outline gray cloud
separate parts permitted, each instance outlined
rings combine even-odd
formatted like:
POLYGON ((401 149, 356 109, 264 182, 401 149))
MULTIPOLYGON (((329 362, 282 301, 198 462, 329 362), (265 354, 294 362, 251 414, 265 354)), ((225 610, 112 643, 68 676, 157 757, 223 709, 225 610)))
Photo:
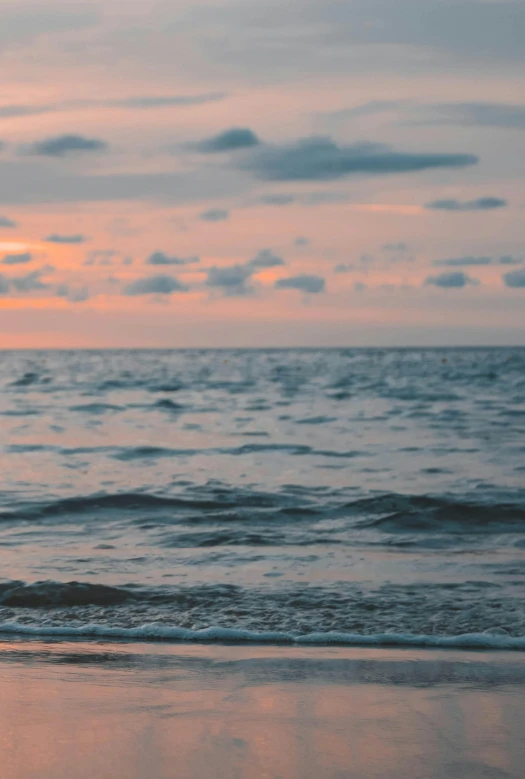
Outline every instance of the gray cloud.
MULTIPOLYGON (((422 74, 453 66, 456 73, 492 74, 503 65, 519 67, 524 61, 523 41, 525 26, 525 8, 521 0, 426 0, 423 7, 420 0, 352 0, 351 4, 336 0, 291 0, 285 4, 276 0, 260 3, 234 0, 219 4, 206 3, 204 14, 200 4, 195 4, 178 33, 186 56, 185 37, 192 35, 192 54, 196 50, 221 73, 234 74, 250 85, 259 82, 282 83, 291 77, 296 80, 299 74, 305 79, 327 73, 347 74, 355 79, 372 73, 378 77, 380 73, 411 75, 415 73, 422 74)), ((173 15, 166 16, 175 27, 173 15)), ((167 45, 162 59, 168 59, 167 45)), ((154 58, 158 53, 149 46, 154 58)))
POLYGON ((13 228, 17 227, 17 223, 11 219, 5 216, 0 216, 0 228, 13 228))
POLYGON ((238 164, 240 168, 250 170, 261 179, 286 181, 299 180, 330 180, 353 174, 388 174, 420 171, 433 168, 464 167, 479 162, 476 156, 468 154, 413 153, 392 151, 388 146, 370 143, 361 143, 348 146, 339 146, 328 137, 315 136, 281 146, 267 145, 253 152, 248 159, 238 164))
POLYGON ((453 258, 433 261, 433 266, 448 266, 452 267, 473 266, 483 266, 490 265, 494 262, 491 257, 486 257, 464 256, 466 257, 453 258))
POLYGON ((215 266, 208 269, 208 273, 206 281, 206 286, 223 290, 224 293, 230 295, 243 295, 250 294, 253 290, 247 283, 254 274, 254 269, 247 264, 239 264, 220 268, 215 266))
MULTIPOLYGON (((364 253, 359 256, 359 265, 348 263, 340 263, 333 268, 334 273, 346 273, 355 271, 360 272, 367 272, 370 265, 371 265, 375 262, 375 258, 371 255, 364 253)), ((404 246, 404 244, 394 245, 392 243, 391 247, 396 246, 404 246)), ((396 248, 395 251, 399 251, 396 248)))
POLYGON ((434 277, 431 276, 426 279, 425 284, 443 288, 462 288, 469 284, 477 284, 477 281, 471 278, 463 272, 459 271, 451 271, 453 272, 444 273, 434 277))
POLYGON ((360 116, 377 114, 392 111, 398 111, 408 115, 409 119, 405 123, 416 125, 452 125, 470 127, 513 129, 521 130, 525 129, 525 104, 514 104, 479 102, 436 103, 418 103, 401 101, 373 101, 350 108, 323 114, 326 118, 339 119, 349 119, 360 116))
POLYGON ((254 201, 257 205, 280 206, 285 206, 295 204, 302 206, 317 206, 339 202, 348 202, 351 198, 350 194, 343 192, 315 191, 303 192, 299 194, 293 194, 289 193, 283 194, 278 193, 260 196, 254 201))
POLYGON ((523 258, 514 257, 507 255, 500 257, 498 262, 502 265, 517 265, 522 263, 523 262, 523 258))
POLYGON ((224 209, 210 209, 203 212, 199 215, 199 219, 206 221, 213 222, 224 221, 229 218, 229 211, 224 209))
POLYGON ((308 294, 316 294, 324 292, 325 288, 325 280, 322 276, 302 274, 296 276, 280 279, 275 282, 274 287, 277 289, 293 289, 301 291, 308 294))
POLYGON ((360 116, 378 114, 386 112, 395 111, 408 115, 408 119, 402 123, 414 125, 452 125, 468 127, 472 126, 484 128, 525 129, 525 104, 512 104, 480 102, 434 103, 420 103, 398 100, 400 101, 374 101, 338 111, 325 113, 321 115, 333 119, 349 119, 360 116))
POLYGON ((54 105, 18 105, 14 104, 12 105, 8 104, 6 105, 0 105, 0 118, 12 118, 36 115, 52 112, 56 110, 54 105))
POLYGON ((85 302, 90 297, 88 288, 85 286, 78 288, 72 288, 66 284, 62 284, 57 286, 55 293, 57 297, 61 297, 66 299, 70 302, 75 303, 85 302))
POLYGON ((433 262, 433 266, 447 266, 451 267, 474 266, 480 266, 495 265, 499 264, 504 265, 513 265, 520 264, 523 260, 520 258, 516 258, 506 255, 498 258, 494 258, 486 256, 467 256, 456 258, 437 260, 433 262))
POLYGON ((128 285, 123 289, 123 294, 129 296, 135 296, 155 294, 158 295, 168 295, 174 292, 187 292, 189 288, 173 276, 165 275, 159 275, 138 279, 128 285))
POLYGON ((63 157, 71 154, 97 152, 106 150, 108 146, 104 141, 97 139, 93 139, 73 134, 67 134, 37 142, 30 146, 28 150, 29 154, 40 156, 63 157))
POLYGON ((0 273, 0 295, 6 295, 9 293, 10 287, 9 280, 5 275, 0 273))
POLYGON ((324 113, 324 116, 336 119, 349 119, 386 112, 399 108, 402 103, 401 101, 395 101, 375 100, 359 105, 324 113))
POLYGON ((215 153, 232 151, 254 147, 260 144, 258 137, 248 128, 232 128, 208 139, 203 140, 195 145, 196 150, 205 153, 215 153))
POLYGON ((367 290, 367 284, 364 283, 359 281, 356 281, 353 286, 354 291, 358 292, 362 292, 367 290))
POLYGON ((505 200, 497 197, 484 197, 469 201, 461 201, 454 199, 447 199, 437 200, 430 202, 425 205, 426 209, 458 212, 473 211, 484 211, 498 209, 506 207, 509 203, 505 200))
POLYGON ((81 244, 89 240, 86 236, 80 234, 72 235, 67 235, 51 234, 47 238, 43 239, 47 242, 58 244, 81 244))
POLYGON ((209 93, 193 95, 140 96, 132 97, 121 100, 105 101, 101 101, 100 105, 111 107, 127 108, 134 109, 151 109, 175 106, 190 106, 203 104, 222 100, 228 95, 223 92, 217 92, 215 93, 209 93))
POLYGON ((10 278, 11 285, 18 291, 23 292, 40 291, 49 287, 50 286, 42 281, 42 277, 48 269, 43 269, 39 270, 35 270, 24 276, 10 278))
POLYGON ((98 22, 99 18, 95 12, 71 6, 67 10, 62 6, 48 2, 44 7, 38 7, 34 2, 29 5, 20 1, 11 5, 4 3, 1 10, 0 39, 3 49, 32 41, 44 35, 50 35, 92 27, 98 22))
POLYGON ((280 266, 284 266, 285 262, 281 257, 274 255, 270 249, 262 249, 247 263, 247 267, 255 269, 262 269, 280 266))
POLYGON ((263 269, 284 266, 285 262, 282 258, 272 253, 271 249, 262 249, 250 260, 246 263, 223 267, 209 267, 206 282, 207 287, 221 289, 226 295, 245 295, 253 293, 253 288, 248 282, 263 269))
MULTIPOLYGON (((86 62, 91 63, 95 52, 98 61, 110 74, 127 62, 143 74, 156 74, 168 83, 178 78, 229 78, 237 84, 280 83, 325 73, 345 73, 355 79, 386 73, 390 76, 400 73, 407 77, 452 66, 459 75, 507 73, 509 66, 519 67, 524 61, 523 42, 525 23, 524 4, 518 0, 426 0, 423 8, 420 0, 352 0, 351 4, 336 0, 292 0, 285 4, 272 0, 267 3, 233 0, 221 3, 174 3, 169 0, 159 0, 154 4, 155 12, 139 18, 133 10, 135 4, 113 2, 119 13, 109 12, 108 22, 91 34, 60 42, 60 60, 66 67, 70 61, 78 69, 86 62)), ((26 38, 33 7, 29 13, 25 0, 8 4, 22 7, 26 14, 18 13, 17 34, 13 35, 12 27, 0 28, 0 36, 8 43, 22 35, 26 38)), ((52 27, 52 23, 42 18, 35 27, 52 27)))
POLYGON ((132 96, 124 99, 104 100, 74 100, 55 103, 35 105, 19 104, 8 104, 0 105, 0 118, 12 118, 53 113, 68 112, 90 108, 111 108, 144 110, 168 107, 175 107, 194 106, 222 100, 228 96, 226 92, 189 95, 160 95, 132 96))
POLYGON ((32 254, 28 252, 23 253, 9 254, 5 254, 2 260, 2 264, 7 265, 12 265, 25 264, 31 262, 33 258, 32 254))
POLYGON ((173 256, 169 256, 160 251, 156 251, 149 256, 145 261, 145 264, 159 266, 165 266, 174 265, 181 266, 198 263, 201 260, 197 257, 180 258, 173 256))
POLYGON ((460 102, 449 104, 435 104, 429 108, 435 115, 428 118, 424 123, 433 124, 454 124, 462 126, 472 126, 490 128, 525 129, 525 104, 511 104, 476 102, 460 102))
POLYGON ((303 247, 309 245, 310 241, 307 237, 303 236, 299 236, 294 240, 294 245, 298 247, 303 247))
POLYGON ((82 263, 86 266, 91 266, 97 263, 101 265, 107 265, 112 264, 112 259, 120 254, 118 251, 110 249, 106 250, 94 250, 88 253, 86 260, 82 263))
POLYGON ((505 285, 510 288, 525 288, 525 269, 520 269, 513 271, 509 272, 503 275, 502 279, 505 285))

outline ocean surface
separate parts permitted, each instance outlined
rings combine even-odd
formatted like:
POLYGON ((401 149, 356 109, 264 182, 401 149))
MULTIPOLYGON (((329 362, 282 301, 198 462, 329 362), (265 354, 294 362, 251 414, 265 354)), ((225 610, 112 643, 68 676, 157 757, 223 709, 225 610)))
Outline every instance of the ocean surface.
POLYGON ((525 648, 525 349, 94 351, 0 352, 0 634, 169 639, 175 640, 468 646, 525 648))

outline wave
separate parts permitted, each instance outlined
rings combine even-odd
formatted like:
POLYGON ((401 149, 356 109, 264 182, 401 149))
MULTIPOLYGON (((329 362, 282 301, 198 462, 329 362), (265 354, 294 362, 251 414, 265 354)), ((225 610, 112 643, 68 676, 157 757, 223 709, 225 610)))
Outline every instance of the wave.
POLYGON ((296 424, 305 425, 322 425, 331 423, 337 421, 337 418, 332 416, 327 416, 319 415, 321 416, 308 417, 296 420, 296 424))
MULTIPOLYGON (((359 457, 367 457, 367 453, 357 450, 340 451, 316 449, 304 444, 252 443, 234 447, 190 448, 173 448, 160 446, 148 445, 121 447, 109 446, 90 446, 67 448, 50 444, 11 444, 6 447, 7 453, 18 454, 41 452, 58 454, 66 457, 82 455, 103 455, 124 462, 149 459, 223 455, 236 457, 250 455, 279 453, 295 456, 316 456, 326 458, 332 458, 351 459, 359 457)), ((185 408, 169 401, 162 401, 148 408, 161 409, 179 413, 185 408)), ((101 413, 103 409, 99 408, 97 413, 101 413)), ((109 411, 108 406, 104 410, 109 411)))
POLYGON ((128 628, 93 623, 82 625, 33 625, 7 621, 0 624, 0 635, 66 638, 100 638, 128 640, 185 642, 195 643, 278 644, 321 646, 331 645, 348 646, 369 646, 472 649, 525 650, 525 636, 513 637, 504 631, 490 630, 480 633, 469 633, 451 636, 421 635, 406 633, 381 633, 369 635, 334 631, 299 634, 277 631, 257 631, 214 626, 198 630, 171 626, 160 623, 154 623, 128 628))
POLYGON ((467 636, 471 646, 492 646, 504 644, 525 648, 525 618, 519 593, 506 593, 494 584, 494 592, 488 592, 484 582, 448 583, 425 586, 388 585, 373 591, 341 582, 333 586, 280 585, 273 581, 260 586, 244 587, 237 584, 149 585, 139 583, 111 586, 96 583, 43 581, 32 583, 17 581, 0 581, 0 622, 13 632, 26 630, 33 634, 97 636, 195 641, 268 641, 276 643, 338 643, 352 645, 388 644, 393 645, 466 646, 467 636))
MULTIPOLYGON (((279 532, 272 529, 271 535, 264 532, 255 532, 247 528, 240 529, 236 527, 234 530, 206 530, 199 532, 191 532, 171 534, 167 537, 159 540, 159 545, 165 548, 179 549, 186 548, 201 548, 225 546, 230 547, 296 547, 319 546, 332 546, 341 544, 340 539, 335 539, 325 532, 279 532)), ((232 517, 227 517, 227 521, 232 521, 232 517)))
POLYGON ((70 411, 91 414, 100 414, 108 412, 115 412, 124 411, 125 407, 120 405, 105 403, 89 403, 87 404, 83 404, 72 406, 70 407, 70 411))
POLYGON ((182 390, 184 385, 176 380, 160 381, 154 377, 146 376, 138 376, 125 372, 113 378, 106 379, 98 383, 94 388, 95 393, 101 393, 122 390, 142 389, 152 393, 174 393, 182 390))
POLYGON ((133 594, 123 589, 97 584, 75 582, 63 583, 48 581, 44 581, 31 584, 26 584, 22 582, 12 582, 2 585, 0 592, 0 605, 4 607, 19 608, 50 608, 84 606, 107 606, 118 605, 133 598, 133 594))
POLYGON ((393 494, 386 494, 359 500, 346 505, 345 510, 365 517, 356 525, 362 529, 373 529, 388 533, 419 533, 423 532, 470 533, 492 533, 525 532, 525 506, 513 503, 483 503, 454 499, 450 497, 416 496, 393 494))
POLYGON ((16 417, 37 416, 41 414, 41 411, 37 408, 19 408, 15 409, 4 410, 0 412, 1 416, 12 417, 16 417))
POLYGON ((103 510, 112 511, 137 511, 167 509, 206 509, 210 510, 224 508, 225 502, 211 499, 189 499, 157 496, 149 493, 118 493, 112 494, 72 497, 46 503, 25 504, 18 509, 0 514, 0 519, 4 521, 26 519, 50 518, 56 516, 81 514, 103 510))
POLYGON ((51 383, 51 377, 32 371, 28 371, 17 379, 11 382, 10 386, 14 388, 19 388, 32 386, 36 384, 47 384, 51 383))
POLYGON ((200 486, 195 485, 176 495, 157 494, 146 491, 111 493, 102 492, 97 494, 74 496, 52 500, 30 501, 21 500, 14 502, 10 494, 4 497, 5 510, 0 511, 0 521, 33 520, 62 517, 74 520, 76 515, 96 514, 103 520, 112 512, 122 512, 142 514, 163 514, 163 520, 179 512, 192 513, 192 521, 255 521, 256 515, 264 515, 266 519, 272 519, 313 516, 316 490, 305 490, 298 499, 297 493, 284 489, 277 492, 267 492, 255 489, 235 488, 217 481, 200 486))
MULTIPOLYGON (((281 453, 293 456, 315 456, 329 458, 351 459, 366 456, 363 452, 355 450, 344 451, 315 449, 307 445, 300 444, 252 443, 236 447, 225 447, 189 449, 174 449, 165 447, 147 446, 130 447, 114 449, 107 448, 106 453, 115 459, 123 461, 131 461, 139 459, 174 457, 188 457, 208 455, 244 456, 271 453, 281 453)), ((170 406, 162 406, 172 411, 182 411, 182 407, 170 403, 170 406)))
MULTIPOLYGON (((525 532, 525 507, 522 494, 509 492, 507 501, 492 500, 478 501, 438 496, 385 493, 349 501, 346 490, 334 490, 321 501, 315 488, 303 490, 299 496, 293 485, 283 486, 277 493, 230 487, 214 482, 178 495, 158 495, 148 492, 130 492, 69 497, 52 501, 9 503, 9 508, 0 513, 0 521, 34 520, 58 517, 71 518, 90 513, 106 517, 105 512, 123 512, 149 514, 162 512, 173 519, 176 513, 191 514, 191 522, 236 522, 238 533, 244 523, 245 543, 254 543, 254 523, 272 525, 272 535, 267 538, 260 537, 256 542, 266 545, 285 542, 292 523, 301 525, 305 532, 309 523, 317 523, 324 519, 341 521, 335 536, 322 525, 310 527, 317 543, 361 543, 373 540, 372 533, 377 537, 409 535, 415 543, 424 536, 493 535, 525 532)), ((228 542, 226 537, 207 541, 213 545, 228 542)), ((149 447, 140 447, 142 455, 147 456, 149 447)), ((221 533, 230 537, 230 529, 221 528, 221 533)), ((196 539, 198 546, 204 539, 196 539)))
POLYGON ((164 410, 168 411, 179 412, 185 409, 185 405, 177 403, 168 398, 167 398, 157 400, 153 405, 153 408, 164 410))

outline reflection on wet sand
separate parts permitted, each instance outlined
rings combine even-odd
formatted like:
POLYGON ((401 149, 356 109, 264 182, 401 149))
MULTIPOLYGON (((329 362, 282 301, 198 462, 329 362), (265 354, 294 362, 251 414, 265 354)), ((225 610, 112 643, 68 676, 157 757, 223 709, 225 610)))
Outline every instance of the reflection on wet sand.
POLYGON ((497 779, 521 777, 525 762, 524 725, 525 658, 518 654, 265 647, 185 646, 19 642, 0 644, 0 775, 10 779, 262 779, 266 777, 289 779, 497 779))

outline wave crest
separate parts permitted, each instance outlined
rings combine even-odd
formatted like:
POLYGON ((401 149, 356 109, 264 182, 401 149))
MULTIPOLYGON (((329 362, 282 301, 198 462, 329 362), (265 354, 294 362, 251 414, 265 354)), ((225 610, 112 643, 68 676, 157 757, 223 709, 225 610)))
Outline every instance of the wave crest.
POLYGON ((389 494, 356 501, 346 507, 351 512, 365 517, 357 523, 359 528, 375 529, 389 533, 419 533, 427 531, 431 532, 462 533, 490 533, 525 532, 525 510, 522 506, 510 503, 497 503, 485 504, 438 497, 389 494))
POLYGON ((398 647, 485 649, 525 650, 525 636, 514 637, 490 631, 479 633, 468 633, 454 636, 422 635, 406 633, 385 633, 366 635, 333 631, 302 634, 296 634, 278 631, 257 631, 225 628, 214 626, 198 630, 169 626, 159 623, 145 624, 137 627, 127 628, 98 624, 54 626, 25 624, 16 622, 0 622, 0 635, 65 637, 76 638, 109 638, 113 639, 205 643, 228 643, 281 644, 321 646, 331 645, 365 647, 381 646, 398 647))
POLYGON ((125 590, 104 585, 78 582, 60 583, 49 581, 42 581, 31 584, 25 584, 21 582, 10 582, 0 595, 0 605, 4 607, 19 608, 48 608, 86 606, 108 606, 121 604, 134 597, 131 593, 125 590))

